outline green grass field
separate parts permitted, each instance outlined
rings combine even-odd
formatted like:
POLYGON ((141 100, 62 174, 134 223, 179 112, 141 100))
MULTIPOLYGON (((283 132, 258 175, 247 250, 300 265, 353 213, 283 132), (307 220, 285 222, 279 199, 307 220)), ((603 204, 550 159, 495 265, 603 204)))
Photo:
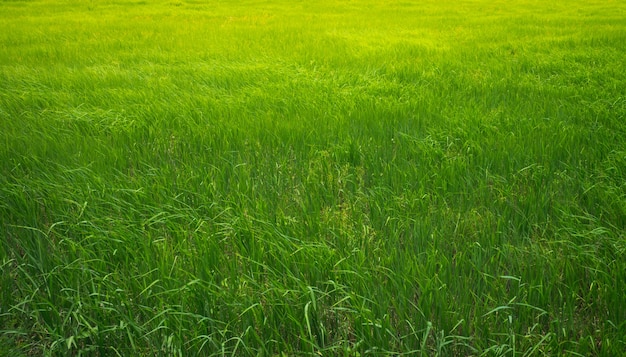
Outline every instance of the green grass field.
POLYGON ((626 353, 626 5, 622 0, 520 1, 488 0, 394 0, 244 1, 190 0, 138 1, 2 0, 0 8, 0 355, 15 356, 421 356, 618 356, 626 353))

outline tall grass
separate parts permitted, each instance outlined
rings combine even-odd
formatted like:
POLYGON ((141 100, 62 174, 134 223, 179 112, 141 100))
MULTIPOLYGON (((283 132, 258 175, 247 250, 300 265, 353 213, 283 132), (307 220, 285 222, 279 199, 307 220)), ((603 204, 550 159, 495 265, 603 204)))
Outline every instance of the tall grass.
POLYGON ((171 1, 89 1, 34 0, 0 2, 0 327, 0 354, 15 355, 438 355, 443 356, 618 355, 626 350, 626 152, 625 99, 626 6, 617 1, 579 1, 557 4, 535 1, 391 2, 171 1))

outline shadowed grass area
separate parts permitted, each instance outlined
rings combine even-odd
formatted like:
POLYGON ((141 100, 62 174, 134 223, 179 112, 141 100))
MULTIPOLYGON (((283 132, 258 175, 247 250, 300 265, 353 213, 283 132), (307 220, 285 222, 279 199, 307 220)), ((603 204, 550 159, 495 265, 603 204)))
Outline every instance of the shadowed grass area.
POLYGON ((502 1, 325 1, 303 2, 265 1, 84 1, 0 1, 0 318, 0 354, 23 355, 327 355, 336 356, 392 355, 489 356, 571 355, 615 356, 626 350, 626 215, 625 84, 626 6, 618 1, 580 1, 558 4, 527 0, 513 4, 502 1))

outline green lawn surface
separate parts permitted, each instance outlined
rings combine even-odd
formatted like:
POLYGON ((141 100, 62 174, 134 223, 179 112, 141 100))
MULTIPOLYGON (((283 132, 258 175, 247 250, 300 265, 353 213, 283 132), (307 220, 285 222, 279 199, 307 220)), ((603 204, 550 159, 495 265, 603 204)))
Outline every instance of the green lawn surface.
POLYGON ((626 1, 447 0, 190 1, 0 0, 0 355, 27 356, 617 356, 626 352, 626 1))

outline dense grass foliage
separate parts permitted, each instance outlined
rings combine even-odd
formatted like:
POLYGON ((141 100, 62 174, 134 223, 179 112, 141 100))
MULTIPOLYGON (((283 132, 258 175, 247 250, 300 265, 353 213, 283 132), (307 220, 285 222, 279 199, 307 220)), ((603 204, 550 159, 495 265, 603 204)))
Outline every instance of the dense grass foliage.
POLYGON ((0 354, 20 355, 357 356, 373 355, 508 356, 551 355, 614 356, 626 352, 626 3, 616 0, 534 1, 392 1, 357 0, 347 1, 90 1, 0 1, 0 354))

